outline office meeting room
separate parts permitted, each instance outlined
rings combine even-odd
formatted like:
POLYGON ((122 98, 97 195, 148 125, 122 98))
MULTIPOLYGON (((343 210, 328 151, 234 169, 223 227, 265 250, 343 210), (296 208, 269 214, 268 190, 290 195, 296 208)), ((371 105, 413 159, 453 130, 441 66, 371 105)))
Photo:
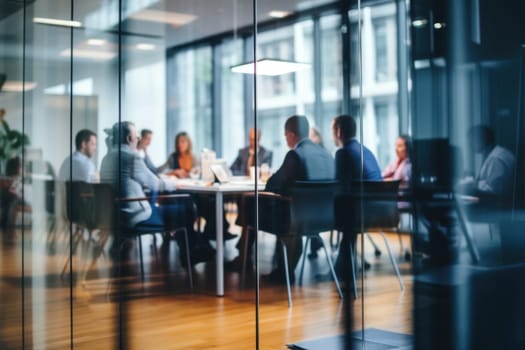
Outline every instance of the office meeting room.
POLYGON ((448 349, 525 349, 525 74, 525 2, 518 0, 143 0, 0 0, 0 349, 448 349))

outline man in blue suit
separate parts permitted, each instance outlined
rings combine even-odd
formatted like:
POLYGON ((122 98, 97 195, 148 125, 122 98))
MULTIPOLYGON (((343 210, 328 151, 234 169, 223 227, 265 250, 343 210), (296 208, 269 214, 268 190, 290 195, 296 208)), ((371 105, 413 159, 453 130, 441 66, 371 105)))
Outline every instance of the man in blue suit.
POLYGON ((336 163, 336 177, 344 186, 348 191, 351 181, 383 181, 381 171, 376 158, 370 150, 356 140, 356 124, 354 119, 348 115, 341 115, 334 118, 332 128, 335 145, 339 148, 335 155, 336 163), (361 158, 361 150, 363 154, 363 158, 361 158))
MULTIPOLYGON (((382 181, 382 175, 377 160, 371 151, 356 140, 356 124, 354 119, 348 115, 341 115, 334 118, 332 125, 333 138, 335 145, 339 148, 336 153, 335 159, 336 179, 340 181, 345 191, 350 191, 352 181, 382 181)), ((350 255, 350 244, 353 240, 355 246, 356 235, 349 236, 345 234, 342 239, 338 256, 336 262, 335 269, 341 279, 350 265, 349 259, 350 255)))

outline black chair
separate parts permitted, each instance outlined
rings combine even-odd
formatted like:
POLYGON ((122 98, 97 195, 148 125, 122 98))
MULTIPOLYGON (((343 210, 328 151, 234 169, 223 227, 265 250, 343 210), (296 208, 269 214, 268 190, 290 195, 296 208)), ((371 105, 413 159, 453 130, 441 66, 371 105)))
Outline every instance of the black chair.
POLYGON ((57 186, 65 186, 65 194, 66 216, 69 224, 68 232, 71 230, 70 242, 72 243, 70 247, 71 251, 67 254, 67 258, 63 267, 61 275, 64 276, 68 268, 71 257, 77 252, 78 246, 84 241, 84 234, 87 230, 88 238, 86 244, 86 253, 90 244, 99 245, 101 242, 94 241, 93 236, 94 230, 98 229, 96 220, 97 216, 95 210, 95 194, 92 184, 81 181, 68 181, 57 186))
MULTIPOLYGON (((189 223, 186 222, 185 218, 180 218, 180 226, 176 227, 171 227, 156 225, 137 225, 131 228, 125 227, 119 219, 119 205, 128 201, 137 201, 150 200, 150 198, 117 198, 112 184, 93 184, 94 195, 95 201, 94 200, 96 222, 95 226, 101 231, 102 243, 98 246, 102 248, 110 237, 118 241, 115 246, 118 250, 115 254, 120 255, 120 252, 125 242, 131 239, 137 239, 138 243, 141 274, 142 279, 144 279, 144 265, 143 260, 141 236, 146 235, 154 235, 157 233, 175 233, 182 231, 185 237, 186 263, 190 287, 193 290, 193 282, 189 244, 189 240, 187 228, 189 223)), ((161 202, 178 203, 184 205, 188 205, 194 208, 193 202, 189 194, 170 194, 156 196, 157 201, 161 202)), ((93 258, 93 264, 100 254, 96 253, 93 258)), ((99 253, 103 252, 99 249, 99 253)))
MULTIPOLYGON (((397 276, 401 290, 404 290, 404 285, 396 262, 389 243, 383 231, 397 232, 399 222, 398 199, 398 195, 399 181, 365 181, 352 183, 352 192, 338 195, 335 199, 335 227, 344 234, 351 235, 375 231, 380 232, 385 242, 392 264, 397 276)), ((352 245, 351 250, 351 268, 354 291, 354 296, 357 296, 355 255, 356 249, 352 245)), ((340 255, 345 253, 340 251, 340 255)))
MULTIPOLYGON (((286 245, 282 238, 289 236, 306 236, 306 245, 303 251, 303 261, 299 280, 302 279, 308 244, 313 237, 318 238, 318 233, 332 230, 334 226, 334 213, 333 204, 335 195, 340 189, 339 183, 335 181, 297 181, 291 191, 291 196, 283 196, 266 192, 260 192, 258 198, 259 230, 276 235, 282 246, 283 251, 288 298, 288 305, 292 306, 291 292, 286 245)), ((243 203, 240 214, 243 218, 240 223, 251 229, 255 229, 256 219, 254 214, 255 202, 257 198, 251 193, 243 195, 243 203)), ((342 293, 333 266, 330 256, 323 241, 321 240, 326 257, 340 297, 342 299, 342 293)), ((248 240, 245 240, 246 244, 243 248, 243 277, 246 271, 246 265, 248 250, 247 244, 248 240)))

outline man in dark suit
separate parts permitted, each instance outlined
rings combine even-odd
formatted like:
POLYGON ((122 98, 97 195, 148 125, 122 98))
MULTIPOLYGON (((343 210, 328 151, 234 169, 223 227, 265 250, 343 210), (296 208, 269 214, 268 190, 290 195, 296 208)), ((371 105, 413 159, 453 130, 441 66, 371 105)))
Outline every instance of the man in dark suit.
MULTIPOLYGON (((335 174, 333 158, 327 150, 320 146, 312 142, 309 138, 309 125, 307 117, 295 115, 288 118, 285 124, 285 136, 287 144, 290 149, 286 155, 281 167, 271 176, 267 183, 265 190, 280 194, 287 195, 294 184, 297 180, 333 180, 335 174)), ((287 247, 287 254, 290 260, 289 267, 290 281, 294 282, 294 271, 302 252, 302 238, 299 236, 284 239, 287 247)), ((270 281, 281 282, 285 282, 284 267, 284 262, 282 254, 282 249, 277 248, 277 269, 273 270, 267 277, 270 281)))
POLYGON ((233 163, 230 168, 233 175, 237 175, 241 176, 245 175, 249 175, 249 169, 251 166, 255 166, 255 146, 258 146, 257 162, 257 166, 260 166, 266 163, 270 168, 272 161, 272 151, 269 150, 260 145, 259 142, 261 137, 261 133, 260 129, 251 128, 249 132, 249 146, 240 149, 237 157, 233 163))

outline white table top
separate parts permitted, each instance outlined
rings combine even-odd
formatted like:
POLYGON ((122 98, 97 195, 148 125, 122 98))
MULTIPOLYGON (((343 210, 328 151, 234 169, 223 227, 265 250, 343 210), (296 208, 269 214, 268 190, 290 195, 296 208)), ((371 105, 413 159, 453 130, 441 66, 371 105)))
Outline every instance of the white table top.
MULTIPOLYGON (((162 177, 167 184, 173 181, 176 189, 183 190, 189 190, 197 192, 227 193, 231 193, 255 191, 256 185, 254 181, 247 177, 233 177, 229 182, 221 184, 217 183, 213 183, 196 179, 179 179, 162 177)), ((264 190, 265 183, 257 181, 257 190, 264 190)))

